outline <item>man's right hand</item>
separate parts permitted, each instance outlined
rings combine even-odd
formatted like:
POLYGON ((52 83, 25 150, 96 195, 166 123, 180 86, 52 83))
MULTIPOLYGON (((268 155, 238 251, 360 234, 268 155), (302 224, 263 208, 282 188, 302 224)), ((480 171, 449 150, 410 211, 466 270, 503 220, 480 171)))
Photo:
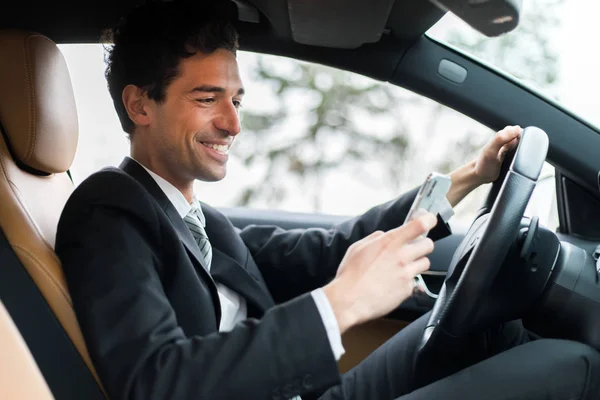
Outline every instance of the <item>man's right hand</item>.
POLYGON ((334 311, 341 333, 353 326, 385 315, 392 311, 411 295, 414 285, 414 277, 429 268, 429 259, 425 256, 433 251, 434 245, 430 238, 418 238, 436 225, 437 219, 430 212, 402 226, 387 232, 377 231, 350 246, 341 263, 334 280, 323 288, 334 311))

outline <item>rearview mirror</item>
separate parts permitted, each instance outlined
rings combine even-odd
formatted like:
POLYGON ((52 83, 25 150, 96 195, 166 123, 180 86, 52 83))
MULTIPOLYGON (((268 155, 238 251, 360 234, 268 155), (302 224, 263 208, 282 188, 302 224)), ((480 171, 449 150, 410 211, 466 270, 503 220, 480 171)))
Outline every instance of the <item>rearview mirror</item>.
POLYGON ((494 37, 511 31, 518 25, 520 13, 522 8, 522 0, 429 0, 434 4, 444 11, 449 11, 456 15, 481 33, 489 37, 494 37))

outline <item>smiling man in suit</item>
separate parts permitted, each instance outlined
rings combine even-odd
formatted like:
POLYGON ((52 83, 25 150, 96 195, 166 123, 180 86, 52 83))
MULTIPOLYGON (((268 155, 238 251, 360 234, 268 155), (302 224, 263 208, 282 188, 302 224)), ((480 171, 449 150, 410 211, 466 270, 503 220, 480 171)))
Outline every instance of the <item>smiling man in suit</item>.
MULTIPOLYGON (((130 154, 118 168, 108 168, 89 177, 76 189, 65 208, 58 227, 56 251, 62 261, 77 316, 89 350, 110 399, 258 399, 321 398, 391 399, 415 390, 411 383, 414 348, 425 318, 405 329, 351 372, 340 377, 336 363, 344 351, 340 335, 354 325, 388 314, 412 293, 414 276, 428 268, 434 240, 448 234, 447 225, 430 214, 401 227, 417 190, 330 229, 284 230, 270 226, 252 226, 238 232, 226 217, 201 201, 202 193, 193 193, 194 180, 217 181, 225 177, 229 149, 240 131, 239 108, 245 93, 236 62, 237 34, 217 9, 176 2, 151 2, 136 9, 113 30, 106 74, 110 91, 123 128, 131 140, 130 154), (429 239, 413 240, 430 229, 429 239)), ((521 128, 508 127, 497 134, 476 160, 453 172, 448 200, 453 206, 478 185, 497 179, 504 152, 516 143, 521 128)), ((464 400, 472 393, 470 383, 449 378, 430 386, 430 392, 407 394, 407 399, 425 398, 436 391, 449 390, 464 400)), ((514 327, 499 342, 517 344, 528 341, 523 330, 514 327)), ((579 358, 565 358, 572 369, 585 372, 579 358)), ((581 388, 579 381, 560 392, 569 394, 581 388)), ((517 398, 514 391, 506 390, 503 398, 517 398)), ((523 378, 515 373, 506 376, 513 382, 523 378)))

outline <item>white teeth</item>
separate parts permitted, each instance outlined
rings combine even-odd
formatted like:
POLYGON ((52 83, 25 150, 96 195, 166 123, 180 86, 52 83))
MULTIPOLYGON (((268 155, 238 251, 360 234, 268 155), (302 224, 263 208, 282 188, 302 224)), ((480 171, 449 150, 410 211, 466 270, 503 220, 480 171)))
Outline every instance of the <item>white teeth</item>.
POLYGON ((205 143, 203 143, 204 145, 213 149, 223 154, 228 154, 229 150, 229 146, 225 145, 220 145, 205 143))

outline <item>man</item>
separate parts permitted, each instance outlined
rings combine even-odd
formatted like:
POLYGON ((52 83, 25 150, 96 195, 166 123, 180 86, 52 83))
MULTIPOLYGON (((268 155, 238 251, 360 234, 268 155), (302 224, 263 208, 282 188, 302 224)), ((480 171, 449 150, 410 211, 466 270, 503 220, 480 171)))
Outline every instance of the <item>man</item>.
MULTIPOLYGON (((271 226, 246 228, 239 233, 222 214, 198 200, 193 192, 193 180, 216 181, 225 177, 228 150, 240 130, 238 112, 244 93, 236 62, 237 34, 216 10, 173 2, 150 3, 135 10, 112 32, 114 45, 109 52, 106 76, 119 118, 131 141, 131 157, 124 160, 120 168, 105 169, 84 181, 70 198, 59 223, 56 250, 63 263, 73 302, 86 342, 101 379, 111 399, 281 399, 295 398, 393 399, 416 390, 412 365, 416 343, 425 322, 421 319, 397 335, 351 372, 340 378, 336 362, 344 352, 340 335, 351 327, 389 313, 411 294, 414 276, 428 268, 432 239, 415 240, 426 231, 433 240, 448 233, 430 214, 401 227, 416 190, 329 230, 316 229, 285 231, 271 226)), ((505 388, 496 399, 541 398, 549 387, 565 399, 588 398, 592 386, 584 383, 599 364, 590 348, 574 343, 553 354, 555 366, 535 369, 532 359, 523 361, 503 376, 488 373, 520 355, 490 360, 407 395, 405 399, 450 398, 450 392, 461 398, 495 392, 501 383, 522 384, 518 389, 505 388), (562 367, 579 373, 578 379, 559 384, 554 379, 562 367), (496 386, 481 386, 496 379, 496 386)), ((516 144, 521 128, 507 126, 485 148, 477 160, 453 172, 448 201, 454 206, 475 187, 497 178, 504 152, 516 144)), ((521 325, 512 323, 486 334, 492 339, 488 345, 469 349, 476 361, 529 340, 521 325)), ((540 363, 549 361, 539 340, 540 363)), ((443 376, 456 372, 450 368, 435 374, 443 376)))

